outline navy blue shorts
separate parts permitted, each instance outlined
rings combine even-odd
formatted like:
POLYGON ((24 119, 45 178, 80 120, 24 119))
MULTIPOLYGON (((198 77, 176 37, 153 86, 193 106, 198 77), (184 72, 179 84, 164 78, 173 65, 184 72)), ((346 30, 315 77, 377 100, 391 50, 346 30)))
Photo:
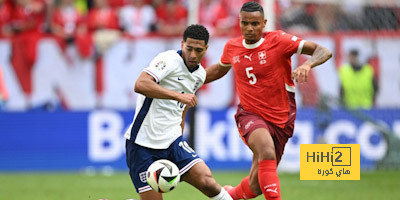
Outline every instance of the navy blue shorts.
POLYGON ((137 192, 140 193, 151 190, 151 187, 147 184, 146 179, 146 172, 148 167, 155 161, 161 159, 167 159, 176 164, 180 170, 181 175, 188 171, 192 167, 197 163, 203 161, 197 155, 193 149, 186 143, 181 136, 174 141, 167 149, 153 149, 141 146, 133 142, 135 141, 126 140, 126 159, 129 170, 130 177, 135 187, 137 192))

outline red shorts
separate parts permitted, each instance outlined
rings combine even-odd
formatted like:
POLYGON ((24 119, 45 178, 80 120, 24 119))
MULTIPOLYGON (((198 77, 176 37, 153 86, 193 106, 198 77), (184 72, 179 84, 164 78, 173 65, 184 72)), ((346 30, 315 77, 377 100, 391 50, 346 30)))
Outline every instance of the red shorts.
POLYGON ((254 130, 258 128, 264 128, 268 130, 274 142, 276 155, 277 163, 279 163, 283 154, 284 148, 289 138, 292 137, 294 129, 294 124, 296 116, 296 106, 294 98, 294 94, 288 91, 289 95, 289 101, 290 109, 288 114, 289 116, 288 120, 284 128, 281 128, 268 121, 264 119, 258 115, 251 112, 245 110, 238 104, 237 112, 235 116, 236 123, 240 134, 243 141, 248 145, 248 141, 249 137, 254 130))

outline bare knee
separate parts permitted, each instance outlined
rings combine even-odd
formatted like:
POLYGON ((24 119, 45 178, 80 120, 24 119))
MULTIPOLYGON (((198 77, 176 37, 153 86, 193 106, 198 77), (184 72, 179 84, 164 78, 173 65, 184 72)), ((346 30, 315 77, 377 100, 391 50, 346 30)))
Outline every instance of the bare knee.
POLYGON ((258 159, 258 161, 265 160, 276 160, 276 156, 274 147, 268 146, 264 146, 264 147, 253 153, 257 154, 256 155, 258 159))
POLYGON ((250 136, 248 144, 251 149, 256 157, 257 157, 259 161, 262 160, 276 160, 275 149, 274 141, 273 140, 270 134, 266 129, 261 128, 254 130, 250 136))
POLYGON ((207 166, 204 162, 199 162, 194 166, 186 173, 182 176, 182 180, 187 182, 195 187, 208 197, 212 197, 217 195, 220 193, 221 187, 212 176, 211 172, 207 166))

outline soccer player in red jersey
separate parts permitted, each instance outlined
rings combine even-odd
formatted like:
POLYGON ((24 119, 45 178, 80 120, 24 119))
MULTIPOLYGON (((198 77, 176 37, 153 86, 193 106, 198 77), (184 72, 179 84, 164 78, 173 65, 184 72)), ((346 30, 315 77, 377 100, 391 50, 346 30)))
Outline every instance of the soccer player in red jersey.
POLYGON ((219 63, 211 66, 206 69, 207 74, 206 83, 213 81, 222 77, 233 67, 237 93, 240 100, 235 118, 241 136, 253 153, 252 166, 249 175, 242 180, 240 184, 235 187, 225 186, 234 199, 250 199, 262 194, 269 200, 281 200, 280 187, 277 171, 277 166, 281 158, 286 143, 293 133, 296 114, 295 93, 295 87, 293 79, 301 83, 307 82, 308 73, 312 68, 325 62, 332 56, 331 51, 313 42, 304 40, 300 38, 281 31, 273 31, 262 34, 267 21, 264 17, 263 7, 255 2, 248 2, 243 4, 239 15, 240 25, 242 36, 228 41, 224 47, 223 54, 219 63), (291 66, 291 56, 296 53, 312 55, 307 61, 292 71, 291 66))

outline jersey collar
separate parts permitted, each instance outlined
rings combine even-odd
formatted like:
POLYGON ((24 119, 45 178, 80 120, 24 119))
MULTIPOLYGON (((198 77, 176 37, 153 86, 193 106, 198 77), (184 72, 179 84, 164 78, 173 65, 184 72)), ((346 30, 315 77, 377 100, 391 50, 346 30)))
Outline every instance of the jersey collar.
POLYGON ((242 40, 242 43, 245 48, 250 49, 254 49, 258 47, 264 42, 264 38, 261 38, 259 41, 253 44, 246 44, 245 39, 242 40))
MULTIPOLYGON (((188 67, 187 67, 186 63, 185 65, 190 73, 192 73, 198 69, 199 67, 199 65, 198 65, 195 67, 191 69, 188 67)), ((178 50, 177 53, 182 57, 182 51, 183 50, 178 50)), ((182 59, 184 63, 183 57, 182 59)))

